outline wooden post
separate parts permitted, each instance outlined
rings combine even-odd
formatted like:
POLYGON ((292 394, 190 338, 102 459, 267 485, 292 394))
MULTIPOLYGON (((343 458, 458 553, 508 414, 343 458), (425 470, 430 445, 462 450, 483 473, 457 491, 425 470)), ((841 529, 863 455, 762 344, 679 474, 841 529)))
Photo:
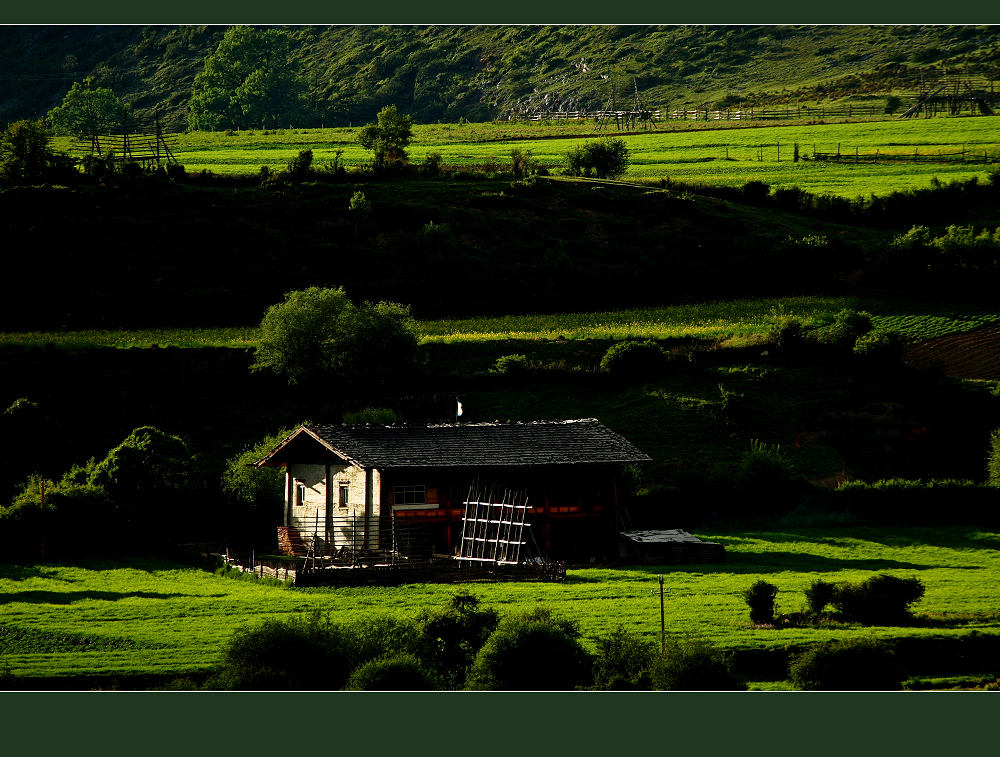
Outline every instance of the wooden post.
POLYGON ((661 627, 661 653, 665 653, 665 620, 664 597, 664 577, 661 573, 658 577, 660 592, 661 627))

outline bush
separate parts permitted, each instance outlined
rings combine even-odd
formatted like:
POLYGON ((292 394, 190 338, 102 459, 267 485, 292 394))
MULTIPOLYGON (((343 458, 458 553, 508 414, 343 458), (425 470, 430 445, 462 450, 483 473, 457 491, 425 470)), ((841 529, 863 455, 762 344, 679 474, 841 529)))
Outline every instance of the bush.
POLYGON ((770 185, 757 180, 752 180, 745 183, 741 189, 744 198, 747 202, 756 203, 760 203, 766 200, 770 193, 770 185))
POLYGON ((655 657, 651 670, 651 686, 656 690, 707 691, 744 690, 745 685, 732 671, 728 662, 721 651, 706 642, 690 641, 685 643, 668 646, 666 652, 655 657))
POLYGON ((400 419, 397 413, 392 408, 376 407, 368 407, 363 409, 351 412, 345 412, 343 416, 343 423, 350 425, 362 425, 366 424, 383 425, 391 425, 397 423, 400 419))
POLYGON ((853 348, 853 353, 869 363, 886 366, 891 365, 896 365, 902 362, 907 342, 906 338, 897 332, 888 330, 874 330, 857 338, 853 348))
POLYGON ((527 614, 504 619, 490 636, 475 658, 468 680, 470 688, 497 690, 571 690, 590 683, 591 659, 579 640, 579 631, 574 623, 554 617, 547 609, 542 608, 527 614))
POLYGON ((363 664, 352 673, 346 687, 348 690, 363 691, 427 691, 439 688, 435 677, 423 667, 418 659, 411 655, 392 655, 378 658, 363 664))
POLYGON ((53 156, 50 147, 50 135, 43 121, 20 120, 10 124, 6 129, 0 131, 0 181, 9 184, 26 184, 39 183, 45 179, 53 156))
POLYGON ((987 482, 992 486, 1000 487, 1000 427, 993 430, 990 436, 990 449, 987 461, 987 482))
POLYGON ((836 584, 817 579, 816 578, 804 592, 809 610, 814 615, 821 615, 827 606, 832 602, 836 589, 836 584))
POLYGON ((801 479, 793 464, 785 455, 780 445, 770 445, 758 440, 752 439, 749 448, 737 463, 735 474, 735 482, 738 489, 755 504, 770 509, 790 504, 794 500, 800 489, 801 479))
POLYGON ((627 341, 614 344, 607 350, 600 363, 600 369, 604 372, 616 376, 626 378, 639 378, 660 375, 669 363, 669 355, 658 345, 651 340, 644 341, 627 341))
POLYGON ((593 666, 594 683, 596 688, 606 690, 648 690, 651 686, 651 668, 658 649, 654 642, 628 630, 619 625, 612 633, 604 637, 599 637, 596 641, 598 651, 593 666))
POLYGON ((305 617, 286 620, 268 620, 258 627, 237 632, 225 646, 221 665, 209 683, 209 688, 252 690, 326 690, 344 688, 353 665, 353 641, 349 632, 331 623, 328 618, 316 613, 305 617))
POLYGON ((594 176, 600 179, 617 178, 623 176, 627 171, 630 157, 628 148, 623 140, 609 137, 597 142, 588 142, 571 150, 566 156, 567 174, 574 176, 594 176))
POLYGON ((873 330, 872 318, 869 313, 850 309, 844 309, 835 314, 833 323, 826 328, 822 335, 824 342, 833 345, 852 349, 859 338, 867 334, 873 330))
POLYGON ((876 690, 900 690, 903 674, 892 648, 877 640, 855 639, 853 640, 828 642, 810 648, 793 660, 790 666, 790 678, 795 688, 807 690, 869 691, 876 690))
POLYGON ((481 607, 477 597, 466 594, 452 596, 451 604, 445 609, 426 613, 419 618, 417 624, 419 628, 418 655, 422 661, 437 672, 444 684, 451 688, 458 689, 464 687, 468 671, 480 650, 498 626, 499 618, 494 609, 481 607))
POLYGON ((518 376, 528 373, 528 360, 526 356, 522 354, 512 354, 498 357, 490 371, 490 373, 495 375, 518 376))
POLYGON ((772 584, 759 579, 741 594, 750 609, 750 620, 755 624, 770 624, 774 622, 775 600, 778 589, 772 584))
POLYGON ((420 644, 420 633, 418 625, 409 619, 402 619, 389 615, 377 615, 356 621, 350 628, 352 636, 353 650, 353 657, 356 663, 364 663, 382 657, 400 655, 412 655, 418 652, 420 644))
POLYGON ((511 149, 511 170, 514 175, 519 178, 525 178, 532 174, 536 173, 539 167, 537 161, 533 160, 531 150, 522 150, 518 148, 511 149))
POLYGON ((920 580, 916 578, 903 579, 888 575, 878 575, 867 579, 859 584, 846 583, 837 585, 831 603, 843 620, 870 625, 892 625, 905 624, 912 621, 910 606, 924 596, 925 588, 920 580))
POLYGON ((290 160, 287 165, 287 173, 290 178, 297 179, 304 179, 310 176, 312 169, 313 153, 311 149, 304 149, 299 152, 298 155, 290 160))

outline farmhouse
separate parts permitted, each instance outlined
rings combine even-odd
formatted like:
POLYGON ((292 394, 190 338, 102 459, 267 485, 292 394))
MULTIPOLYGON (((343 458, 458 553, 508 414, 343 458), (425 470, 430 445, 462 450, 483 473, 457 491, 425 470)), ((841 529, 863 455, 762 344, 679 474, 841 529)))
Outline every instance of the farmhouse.
POLYGON ((645 453, 594 419, 550 421, 421 425, 301 426, 256 465, 284 467, 286 474, 284 524, 279 529, 279 540, 285 552, 296 552, 308 544, 316 554, 333 554, 342 551, 396 551, 411 542, 434 554, 450 556, 459 553, 468 501, 507 502, 514 519, 528 521, 524 539, 542 554, 556 558, 612 555, 622 520, 622 465, 651 460, 645 453))

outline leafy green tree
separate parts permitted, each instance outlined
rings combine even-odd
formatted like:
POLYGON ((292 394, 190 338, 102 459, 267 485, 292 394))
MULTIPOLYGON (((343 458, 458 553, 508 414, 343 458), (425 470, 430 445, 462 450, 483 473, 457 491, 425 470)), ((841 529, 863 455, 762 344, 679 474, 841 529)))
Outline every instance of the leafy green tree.
POLYGON ((267 455, 291 433, 291 429, 283 429, 267 436, 228 460, 222 477, 221 486, 224 495, 234 504, 245 510, 263 515, 269 512, 279 512, 283 501, 284 474, 281 469, 267 467, 257 468, 253 464, 267 455))
POLYGON ((269 307, 261 322, 253 369, 271 371, 285 376, 291 384, 305 384, 332 380, 340 383, 371 387, 383 384, 415 367, 417 359, 417 336, 408 307, 390 302, 364 303, 355 307, 342 288, 310 288, 286 293, 284 302, 269 307))
POLYGON ((374 154, 374 167, 379 171, 391 163, 407 161, 406 149, 412 138, 412 121, 410 116, 401 114, 395 105, 389 105, 381 109, 377 115, 377 124, 370 124, 362 128, 358 136, 359 143, 374 154))
POLYGON ((104 490, 120 509, 127 512, 141 507, 151 510, 188 490, 192 483, 193 463, 192 455, 183 441, 152 426, 143 426, 135 429, 102 460, 88 465, 87 484, 104 490))
POLYGON ((35 183, 42 181, 52 158, 50 147, 50 135, 44 124, 39 121, 22 120, 13 123, 0 133, 0 180, 8 184, 35 183))
POLYGON ((189 125, 192 130, 210 130, 275 125, 282 119, 294 119, 302 116, 305 86, 291 57, 291 39, 286 31, 278 29, 259 30, 248 26, 235 26, 228 29, 215 52, 206 58, 204 70, 195 77, 190 105, 189 125))
POLYGON ((64 97, 60 105, 49 111, 48 118, 57 134, 66 134, 82 138, 88 137, 93 134, 108 134, 120 127, 126 115, 126 106, 109 88, 92 88, 92 80, 88 78, 82 82, 74 82, 70 90, 64 97))

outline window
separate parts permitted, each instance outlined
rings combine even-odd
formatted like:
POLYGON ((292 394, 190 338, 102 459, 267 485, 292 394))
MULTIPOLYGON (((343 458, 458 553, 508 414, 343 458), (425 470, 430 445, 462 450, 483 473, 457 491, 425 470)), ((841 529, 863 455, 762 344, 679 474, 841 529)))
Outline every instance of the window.
POLYGON ((398 485, 393 487, 394 506, 422 505, 426 504, 425 485, 398 485))
POLYGON ((349 499, 349 486, 344 484, 339 486, 339 507, 344 508, 348 507, 349 499))
POLYGON ((297 506, 301 506, 305 504, 306 492, 306 487, 304 483, 296 481, 296 496, 295 501, 297 506))

